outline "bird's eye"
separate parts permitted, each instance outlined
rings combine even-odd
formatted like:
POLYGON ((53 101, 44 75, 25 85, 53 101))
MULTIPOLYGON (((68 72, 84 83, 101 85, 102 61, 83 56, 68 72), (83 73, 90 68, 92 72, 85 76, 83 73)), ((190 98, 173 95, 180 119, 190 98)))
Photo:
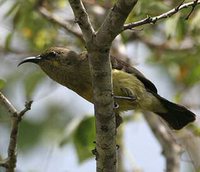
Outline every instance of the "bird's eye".
POLYGON ((54 51, 53 51, 49 53, 48 56, 53 57, 54 57, 58 54, 54 51))

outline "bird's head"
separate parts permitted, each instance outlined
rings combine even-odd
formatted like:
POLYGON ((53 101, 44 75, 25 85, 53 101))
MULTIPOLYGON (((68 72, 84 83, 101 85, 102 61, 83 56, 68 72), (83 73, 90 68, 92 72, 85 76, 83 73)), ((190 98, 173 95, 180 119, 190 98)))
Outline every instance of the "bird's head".
POLYGON ((65 69, 77 65, 80 60, 78 55, 73 51, 70 50, 66 48, 57 47, 53 47, 48 49, 39 55, 35 57, 29 57, 22 60, 18 65, 18 66, 22 64, 30 62, 30 63, 34 63, 38 65, 43 69, 48 68, 50 67, 51 69, 54 68, 59 68, 60 70, 64 67, 65 69))
MULTIPOLYGON (((66 48, 57 47, 53 47, 48 49, 39 55, 35 57, 29 57, 22 60, 18 65, 18 66, 25 63, 34 63, 40 66, 43 71, 51 78, 56 81, 64 85, 63 82, 67 83, 67 80, 75 80, 78 76, 80 70, 83 69, 83 61, 85 61, 82 57, 82 56, 66 48)), ((86 70, 85 66, 83 70, 86 70)))

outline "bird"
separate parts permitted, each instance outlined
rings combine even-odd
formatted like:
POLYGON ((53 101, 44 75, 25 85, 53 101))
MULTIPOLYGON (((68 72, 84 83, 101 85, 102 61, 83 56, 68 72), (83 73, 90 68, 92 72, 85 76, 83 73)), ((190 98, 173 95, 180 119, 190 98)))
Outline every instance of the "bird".
MULTIPOLYGON (((128 63, 116 56, 110 55, 112 70, 113 91, 114 99, 115 104, 118 106, 117 111, 119 113, 130 110, 136 110, 149 111, 154 113, 161 117, 168 124, 170 128, 176 130, 180 130, 188 124, 194 121, 196 115, 185 107, 181 105, 172 102, 160 96, 158 93, 156 86, 139 71, 128 63)), ((88 53, 86 51, 79 53, 77 53, 65 47, 51 47, 46 50, 38 56, 25 58, 17 65, 19 66, 28 62, 37 64, 51 79, 64 86, 72 90, 85 99, 90 102, 94 104, 93 99, 92 80, 90 72, 88 53)))

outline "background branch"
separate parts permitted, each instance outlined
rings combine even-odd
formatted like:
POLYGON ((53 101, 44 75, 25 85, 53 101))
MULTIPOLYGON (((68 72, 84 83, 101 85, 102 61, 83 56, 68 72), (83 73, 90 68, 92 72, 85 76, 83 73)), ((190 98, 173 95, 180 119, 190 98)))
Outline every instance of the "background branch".
POLYGON ((86 44, 90 41, 92 40, 94 33, 95 35, 94 30, 88 15, 83 4, 81 0, 69 0, 71 6, 73 10, 75 17, 75 23, 76 21, 79 25, 82 31, 84 39, 86 42, 86 44))
POLYGON ((0 92, 0 104, 2 104, 8 111, 10 113, 14 116, 16 116, 17 112, 17 110, 15 108, 7 98, 0 92))
MULTIPOLYGON (((199 144, 200 146, 200 140, 199 136, 197 137, 194 136, 194 132, 193 134, 190 130, 184 129, 183 130, 181 133, 176 133, 177 140, 180 142, 184 149, 185 150, 186 150, 188 154, 190 159, 186 161, 192 162, 191 163, 193 164, 195 171, 199 172, 200 170, 200 160, 199 162, 200 156, 200 149, 199 144)), ((184 161, 183 157, 182 160, 184 161)))
POLYGON ((49 11, 44 7, 43 6, 39 6, 38 9, 39 13, 52 23, 56 24, 63 28, 69 33, 70 33, 75 36, 83 42, 84 42, 82 35, 80 32, 74 30, 72 25, 71 25, 58 16, 54 14, 49 11))
POLYGON ((122 30, 123 31, 129 29, 133 29, 133 28, 147 24, 154 24, 158 21, 163 19, 168 18, 177 13, 181 10, 189 7, 192 6, 192 10, 193 9, 189 14, 186 18, 186 19, 190 18, 188 16, 190 16, 193 11, 196 5, 200 4, 200 0, 195 0, 192 2, 186 3, 182 4, 182 3, 178 6, 167 12, 157 16, 153 17, 147 16, 146 18, 139 21, 138 21, 131 23, 125 24, 122 30))
POLYGON ((176 172, 180 171, 180 157, 181 149, 180 145, 175 142, 175 140, 169 132, 165 125, 163 125, 158 117, 154 114, 148 113, 144 113, 144 116, 147 122, 153 133, 159 142, 162 147, 163 151, 163 155, 165 156, 166 160, 166 171, 169 172, 176 172))
POLYGON ((0 104, 2 104, 8 111, 11 115, 11 128, 10 139, 8 149, 8 157, 2 161, 0 162, 0 166, 4 167, 6 168, 6 172, 14 172, 14 168, 15 170, 17 160, 16 155, 17 142, 19 125, 21 120, 23 116, 27 111, 31 109, 31 105, 33 101, 30 101, 25 104, 25 108, 20 112, 17 112, 16 108, 12 105, 10 101, 0 92, 0 104))
POLYGON ((130 41, 139 41, 143 43, 148 47, 151 49, 159 51, 164 51, 164 50, 176 52, 179 51, 190 51, 194 50, 196 46, 194 42, 191 41, 191 43, 186 45, 184 45, 184 42, 180 42, 177 46, 175 46, 169 43, 168 40, 165 41, 161 43, 160 42, 156 42, 156 41, 148 37, 145 37, 138 33, 132 32, 130 36, 127 38, 129 42, 130 41))

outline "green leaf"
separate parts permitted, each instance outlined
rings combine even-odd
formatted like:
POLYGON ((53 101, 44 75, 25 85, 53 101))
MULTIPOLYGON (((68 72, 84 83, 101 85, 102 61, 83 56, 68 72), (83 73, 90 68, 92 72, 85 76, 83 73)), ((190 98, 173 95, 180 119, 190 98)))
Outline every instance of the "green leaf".
POLYGON ((4 17, 8 17, 16 13, 19 9, 20 5, 18 1, 14 3, 11 7, 6 13, 4 16, 4 17))
POLYGON ((78 157, 80 163, 81 163, 91 157, 92 157, 92 149, 93 151, 95 144, 94 146, 95 134, 95 130, 94 117, 92 116, 88 116, 90 117, 86 117, 81 121, 74 134, 74 138, 73 139, 76 150, 78 157))
POLYGON ((61 146, 61 147, 68 143, 69 143, 69 142, 73 136, 75 131, 76 131, 78 127, 83 119, 84 118, 75 118, 77 117, 74 118, 68 123, 65 134, 61 141, 60 140, 59 146, 61 146))
POLYGON ((22 151, 28 150, 29 149, 36 145, 39 141, 43 132, 44 125, 41 123, 34 123, 30 121, 26 120, 23 120, 20 125, 19 136, 18 141, 19 149, 20 147, 22 151))
POLYGON ((190 30, 195 30, 199 31, 200 27, 199 22, 200 24, 200 10, 197 10, 195 16, 191 18, 190 17, 191 22, 189 26, 190 28, 190 30))
POLYGON ((166 25, 165 23, 166 29, 165 31, 168 38, 174 37, 176 35, 176 31, 179 18, 180 18, 180 14, 178 14, 166 20, 166 25))
MULTIPOLYGON (((20 22, 21 21, 23 21, 22 17, 21 12, 20 10, 17 10, 13 18, 13 30, 15 30, 20 22)), ((23 32, 23 31, 22 30, 22 32, 23 32)))
POLYGON ((6 37, 5 44, 5 49, 8 50, 10 49, 11 41, 12 41, 13 33, 9 33, 6 37))
POLYGON ((186 22, 185 18, 181 17, 180 17, 177 23, 177 29, 176 27, 177 31, 176 34, 177 38, 179 41, 183 40, 186 34, 186 22))
POLYGON ((0 89, 1 89, 5 86, 6 82, 2 79, 0 79, 0 89))
POLYGON ((170 9, 169 6, 162 2, 154 1, 156 2, 151 1, 153 2, 149 3, 149 8, 147 9, 151 9, 154 14, 154 15, 158 15, 159 14, 170 9))
POLYGON ((198 65, 199 66, 195 66, 190 70, 188 71, 190 71, 186 79, 186 81, 188 85, 192 85, 199 81, 200 79, 200 66, 198 65))

